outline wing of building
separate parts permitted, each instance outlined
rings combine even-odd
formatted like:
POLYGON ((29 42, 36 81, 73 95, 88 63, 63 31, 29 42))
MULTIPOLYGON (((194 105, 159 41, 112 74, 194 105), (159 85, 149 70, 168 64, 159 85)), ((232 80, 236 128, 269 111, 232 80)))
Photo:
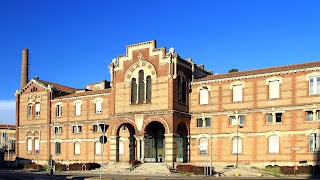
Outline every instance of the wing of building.
POLYGON ((271 164, 292 165, 304 160, 311 164, 316 161, 314 153, 319 151, 320 115, 320 61, 286 66, 215 75, 210 71, 205 70, 203 65, 198 65, 190 58, 183 60, 172 47, 168 50, 156 47, 156 40, 126 46, 126 55, 117 56, 108 66, 111 74, 110 82, 104 80, 100 82, 87 85, 81 90, 34 78, 28 81, 28 69, 26 65, 28 61, 28 50, 23 50, 22 63, 21 89, 16 91, 17 117, 17 140, 16 155, 20 164, 37 160, 45 164, 51 159, 64 163, 85 162, 100 162, 101 156, 108 162, 126 162, 135 159, 145 162, 163 162, 169 164, 185 163, 204 164, 209 154, 214 165, 245 164, 255 166, 263 166, 271 164), (105 134, 101 125, 106 125, 107 140, 103 149, 99 138, 105 134))

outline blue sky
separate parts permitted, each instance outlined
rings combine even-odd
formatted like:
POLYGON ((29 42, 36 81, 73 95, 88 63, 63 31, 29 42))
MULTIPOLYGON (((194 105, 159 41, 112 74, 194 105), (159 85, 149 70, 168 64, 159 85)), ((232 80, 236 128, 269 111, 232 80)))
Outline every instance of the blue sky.
POLYGON ((11 0, 0 2, 0 75, 2 79, 0 95, 0 122, 15 124, 15 100, 14 93, 20 86, 21 52, 22 48, 28 48, 30 53, 30 64, 29 79, 39 75, 41 79, 77 88, 84 88, 86 84, 98 82, 103 79, 110 80, 108 66, 113 58, 125 53, 126 45, 151 40, 157 40, 157 47, 174 47, 177 53, 183 58, 191 57, 198 64, 204 64, 206 70, 211 70, 215 73, 226 73, 229 69, 236 68, 240 71, 315 61, 320 59, 319 43, 320 39, 320 10, 320 1, 270 0, 224 0, 190 1, 186 0, 156 1, 135 0, 131 1, 103 1, 62 0, 48 1, 40 0, 26 1, 11 0))

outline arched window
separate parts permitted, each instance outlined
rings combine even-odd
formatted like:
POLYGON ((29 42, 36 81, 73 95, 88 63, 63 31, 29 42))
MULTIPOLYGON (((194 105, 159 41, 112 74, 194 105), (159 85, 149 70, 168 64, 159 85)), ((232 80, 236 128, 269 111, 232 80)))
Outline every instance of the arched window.
POLYGON ((133 78, 131 82, 131 103, 134 104, 137 102, 137 85, 136 78, 133 78))
POLYGON ((143 103, 145 99, 145 91, 144 87, 145 89, 144 82, 144 72, 145 71, 141 70, 139 72, 139 90, 138 97, 139 103, 143 103))
POLYGON ((269 136, 269 153, 274 154, 278 154, 279 152, 279 146, 280 142, 279 137, 278 135, 273 135, 269 136))
POLYGON ((146 81, 146 100, 147 102, 151 102, 151 83, 152 85, 151 80, 151 76, 147 76, 146 81))

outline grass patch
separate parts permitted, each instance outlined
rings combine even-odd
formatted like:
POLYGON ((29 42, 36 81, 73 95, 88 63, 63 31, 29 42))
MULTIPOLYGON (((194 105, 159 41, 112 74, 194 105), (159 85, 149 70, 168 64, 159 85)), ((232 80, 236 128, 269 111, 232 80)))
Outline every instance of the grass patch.
POLYGON ((263 170, 273 173, 281 174, 280 171, 280 167, 267 167, 263 170))

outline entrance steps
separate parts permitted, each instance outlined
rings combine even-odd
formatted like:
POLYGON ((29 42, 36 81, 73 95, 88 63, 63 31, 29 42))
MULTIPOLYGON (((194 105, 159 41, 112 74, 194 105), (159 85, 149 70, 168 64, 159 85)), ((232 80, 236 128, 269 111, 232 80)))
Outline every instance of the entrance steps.
POLYGON ((110 173, 125 173, 130 171, 130 167, 131 167, 129 163, 127 162, 119 162, 115 163, 109 163, 104 165, 104 167, 103 171, 107 173, 109 172, 110 173))
POLYGON ((162 163, 144 163, 136 167, 132 172, 135 174, 148 175, 152 174, 153 175, 157 174, 166 175, 172 174, 171 173, 166 164, 162 163))

